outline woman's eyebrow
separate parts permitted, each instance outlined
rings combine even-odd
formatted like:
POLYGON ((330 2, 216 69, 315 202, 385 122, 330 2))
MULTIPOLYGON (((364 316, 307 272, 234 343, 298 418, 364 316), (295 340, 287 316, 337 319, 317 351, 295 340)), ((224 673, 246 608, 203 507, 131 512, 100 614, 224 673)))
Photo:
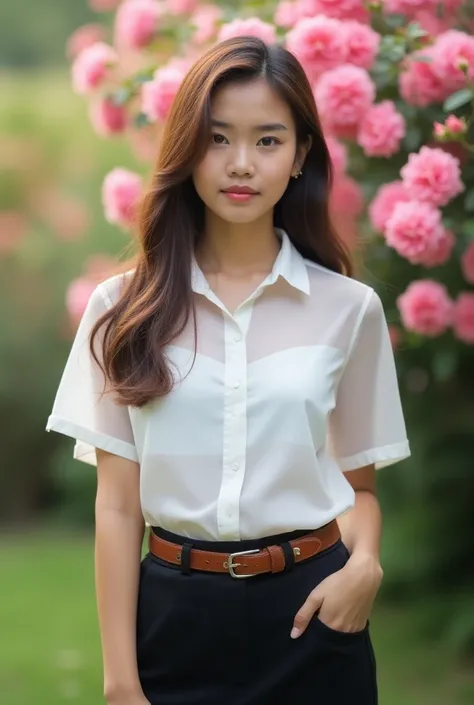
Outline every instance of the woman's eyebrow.
MULTIPOLYGON (((257 125, 252 128, 256 131, 264 132, 265 131, 286 131, 289 129, 280 123, 268 123, 266 124, 257 125)), ((232 124, 222 121, 216 120, 212 120, 210 124, 214 127, 218 127, 226 129, 231 129, 234 127, 232 124)))

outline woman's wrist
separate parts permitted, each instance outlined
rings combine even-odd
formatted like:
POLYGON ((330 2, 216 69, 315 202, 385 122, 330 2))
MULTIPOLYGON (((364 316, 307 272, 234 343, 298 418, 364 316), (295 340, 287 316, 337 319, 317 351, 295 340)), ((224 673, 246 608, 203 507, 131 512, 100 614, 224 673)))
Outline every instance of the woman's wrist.
POLYGON ((113 679, 104 685, 104 698, 106 699, 107 703, 122 702, 124 698, 130 698, 135 697, 138 695, 143 695, 143 693, 139 680, 137 679, 127 681, 119 680, 113 680, 113 679))

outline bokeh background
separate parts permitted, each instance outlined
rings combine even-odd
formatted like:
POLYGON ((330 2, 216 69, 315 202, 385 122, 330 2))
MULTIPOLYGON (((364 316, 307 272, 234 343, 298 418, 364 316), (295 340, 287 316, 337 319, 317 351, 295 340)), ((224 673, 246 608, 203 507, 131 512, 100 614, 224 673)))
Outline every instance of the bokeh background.
MULTIPOLYGON (((474 173, 471 130, 474 70, 472 3, 396 0, 387 3, 321 0, 224 2, 208 6, 192 0, 168 0, 167 11, 120 28, 116 0, 44 0, 39 4, 18 0, 3 7, 0 28, 0 415, 2 454, 0 469, 0 704, 11 705, 74 703, 88 705, 103 702, 100 647, 93 584, 94 469, 72 460, 72 440, 44 432, 54 395, 79 318, 94 284, 109 275, 133 242, 133 207, 127 202, 150 173, 162 122, 186 65, 222 32, 271 33, 301 49, 315 42, 298 22, 319 16, 373 26, 381 41, 371 53, 369 35, 353 42, 353 55, 320 68, 323 57, 309 53, 301 57, 315 84, 339 64, 360 66, 374 84, 377 102, 391 101, 387 119, 394 129, 378 143, 377 114, 370 125, 325 123, 338 175, 333 196, 335 217, 358 263, 358 276, 374 286, 383 298, 391 328, 413 458, 379 473, 379 492, 385 519, 383 550, 384 581, 371 623, 378 657, 381 705, 467 705, 474 702, 474 318, 473 305, 474 173), (407 244, 402 211, 392 223, 392 240, 371 209, 382 185, 397 182, 410 153, 417 153, 425 145, 455 156, 456 161, 434 165, 452 178, 431 205, 442 218, 442 232, 423 223, 407 244), (119 47, 105 66, 95 54, 87 66, 75 64, 75 81, 71 81, 71 65, 96 41, 119 47), (413 283, 432 282, 408 309, 398 299, 413 283), (468 38, 448 36, 447 49, 439 42, 454 27, 468 38), (427 58, 415 64, 414 56, 438 51, 433 66, 427 58), (433 258, 433 231, 445 248, 433 258), (461 120, 442 130, 449 113, 461 120), (445 61, 443 79, 435 71, 440 57, 445 61), (248 18, 254 23, 239 28, 238 21, 248 18), (409 249, 416 239, 419 257, 409 249), (149 82, 146 102, 141 90, 149 82), (153 73, 164 65, 168 73, 153 73)), ((327 83, 320 100, 330 101, 334 84, 327 83)))

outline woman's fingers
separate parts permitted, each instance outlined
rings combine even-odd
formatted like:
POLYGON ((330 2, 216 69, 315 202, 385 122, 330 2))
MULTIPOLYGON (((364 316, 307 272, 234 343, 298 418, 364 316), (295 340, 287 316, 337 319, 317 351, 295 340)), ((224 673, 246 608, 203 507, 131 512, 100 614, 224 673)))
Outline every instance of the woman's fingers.
POLYGON ((297 613, 295 617, 293 627, 290 634, 291 638, 296 639, 304 632, 315 613, 321 606, 323 599, 323 597, 317 589, 316 589, 311 592, 306 601, 297 613))

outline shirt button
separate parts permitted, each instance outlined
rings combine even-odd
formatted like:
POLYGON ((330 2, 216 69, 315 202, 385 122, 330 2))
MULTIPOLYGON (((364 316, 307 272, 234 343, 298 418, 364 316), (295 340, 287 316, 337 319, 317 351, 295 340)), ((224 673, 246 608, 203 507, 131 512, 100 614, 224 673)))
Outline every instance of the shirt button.
POLYGON ((235 342, 239 342, 242 338, 242 337, 241 333, 237 332, 236 331, 233 338, 235 342))
POLYGON ((235 381, 233 385, 234 388, 237 389, 240 387, 240 383, 239 381, 235 381))
POLYGON ((235 471, 238 471, 240 466, 241 465, 237 462, 236 462, 232 465, 232 469, 235 471))

